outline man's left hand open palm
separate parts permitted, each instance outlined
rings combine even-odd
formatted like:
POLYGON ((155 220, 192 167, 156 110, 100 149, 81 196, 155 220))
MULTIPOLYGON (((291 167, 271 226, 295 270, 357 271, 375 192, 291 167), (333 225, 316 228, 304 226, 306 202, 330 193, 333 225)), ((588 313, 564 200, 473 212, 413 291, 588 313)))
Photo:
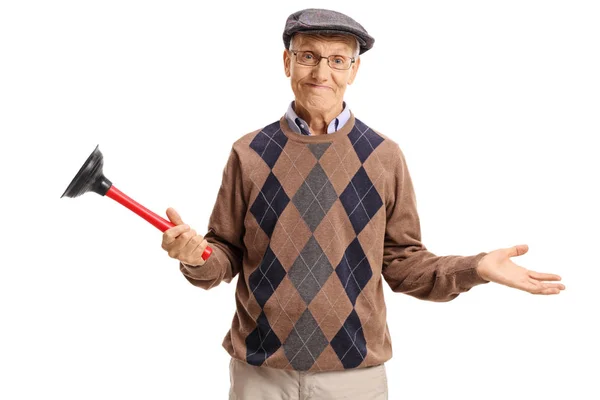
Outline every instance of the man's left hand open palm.
POLYGON ((480 261, 477 267, 477 271, 483 279, 518 289, 534 294, 542 294, 547 295, 554 294, 558 294, 566 287, 561 283, 551 283, 545 281, 560 281, 561 277, 554 274, 535 272, 522 267, 512 262, 510 257, 521 256, 529 250, 527 245, 522 244, 509 248, 499 249, 486 254, 480 261))

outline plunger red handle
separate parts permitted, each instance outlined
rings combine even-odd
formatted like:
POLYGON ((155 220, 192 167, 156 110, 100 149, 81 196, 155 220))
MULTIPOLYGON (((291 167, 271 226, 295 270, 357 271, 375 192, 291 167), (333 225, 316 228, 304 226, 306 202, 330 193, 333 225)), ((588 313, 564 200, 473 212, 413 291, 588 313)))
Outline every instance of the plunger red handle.
MULTIPOLYGON (((106 196, 118 202, 140 216, 163 232, 174 226, 174 224, 151 211, 135 201, 122 192, 113 185, 112 185, 106 193, 106 196)), ((212 249, 207 245, 202 255, 202 260, 207 260, 212 253, 212 249)))

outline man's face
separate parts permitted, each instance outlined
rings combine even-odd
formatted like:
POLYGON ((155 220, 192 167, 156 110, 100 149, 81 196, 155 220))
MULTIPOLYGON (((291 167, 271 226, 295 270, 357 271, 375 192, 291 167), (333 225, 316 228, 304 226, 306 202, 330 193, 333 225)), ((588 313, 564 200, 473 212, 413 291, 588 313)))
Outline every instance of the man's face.
MULTIPOLYGON (((330 68, 326 59, 322 59, 316 66, 310 66, 299 64, 294 54, 285 49, 284 54, 284 64, 286 76, 291 78, 291 86, 295 96, 296 104, 311 112, 317 113, 331 111, 341 112, 341 108, 346 87, 354 81, 360 62, 360 58, 347 70, 338 70, 330 68)), ((329 38, 323 39, 306 35, 298 34, 294 37, 292 50, 301 51, 311 51, 315 54, 324 56, 337 55, 352 57, 354 53, 352 44, 354 39, 350 37, 346 41, 341 38, 329 38)))

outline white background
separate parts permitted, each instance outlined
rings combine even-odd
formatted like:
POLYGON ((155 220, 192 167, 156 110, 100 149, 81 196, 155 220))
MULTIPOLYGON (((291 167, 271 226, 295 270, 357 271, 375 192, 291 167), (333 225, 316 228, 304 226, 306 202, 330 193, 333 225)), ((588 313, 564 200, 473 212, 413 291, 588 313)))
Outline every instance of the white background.
POLYGON ((231 144, 239 137, 279 118, 294 97, 283 71, 281 34, 288 14, 306 7, 332 8, 354 17, 376 38, 375 48, 364 54, 357 78, 345 98, 358 118, 397 141, 403 149, 414 179, 425 246, 438 255, 469 255, 526 242, 531 251, 513 261, 533 270, 561 274, 567 290, 556 296, 537 296, 495 284, 479 286, 448 303, 425 302, 385 289, 394 356, 387 364, 390 399, 600 399, 599 364, 598 238, 599 214, 597 137, 600 133, 600 13, 597 1, 407 1, 380 3, 373 1, 210 2, 188 1, 10 1, 0 2, 0 168, 2 187, 2 218, 0 264, 0 399, 226 399, 229 387, 228 354, 220 347, 234 314, 234 284, 223 284, 207 292, 189 284, 160 246, 161 232, 109 198, 89 193, 75 199, 59 197, 97 143, 104 155, 106 176, 120 189, 161 216, 172 205, 199 233, 205 232, 231 144))

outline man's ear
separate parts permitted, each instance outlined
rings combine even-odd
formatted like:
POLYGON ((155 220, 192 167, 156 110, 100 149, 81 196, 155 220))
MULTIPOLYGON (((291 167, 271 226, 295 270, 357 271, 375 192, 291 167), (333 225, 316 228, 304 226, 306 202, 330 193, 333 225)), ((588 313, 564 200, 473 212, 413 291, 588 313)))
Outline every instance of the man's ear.
POLYGON ((286 77, 290 77, 291 75, 290 71, 291 65, 291 54, 286 48, 283 53, 284 69, 286 77))
POLYGON ((356 61, 353 64, 351 68, 351 73, 349 78, 347 84, 350 85, 352 84, 355 78, 359 68, 361 59, 359 56, 356 61))

